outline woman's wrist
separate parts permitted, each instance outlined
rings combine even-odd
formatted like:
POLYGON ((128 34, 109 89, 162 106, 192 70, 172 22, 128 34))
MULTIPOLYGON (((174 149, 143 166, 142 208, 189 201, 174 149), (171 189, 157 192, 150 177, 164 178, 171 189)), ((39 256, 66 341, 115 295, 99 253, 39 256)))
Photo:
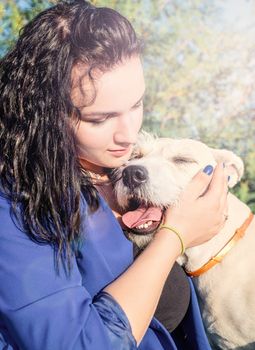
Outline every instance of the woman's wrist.
POLYGON ((161 225, 160 228, 163 229, 163 228, 166 229, 172 234, 176 235, 178 237, 181 247, 181 253, 179 254, 183 255, 185 252, 185 246, 184 241, 182 235, 175 227, 167 225, 163 224, 165 225, 161 225))
POLYGON ((176 259, 181 255, 182 249, 182 245, 178 236, 174 233, 169 231, 169 229, 165 227, 161 227, 155 236, 154 239, 155 241, 159 241, 163 243, 163 244, 175 258, 176 259))

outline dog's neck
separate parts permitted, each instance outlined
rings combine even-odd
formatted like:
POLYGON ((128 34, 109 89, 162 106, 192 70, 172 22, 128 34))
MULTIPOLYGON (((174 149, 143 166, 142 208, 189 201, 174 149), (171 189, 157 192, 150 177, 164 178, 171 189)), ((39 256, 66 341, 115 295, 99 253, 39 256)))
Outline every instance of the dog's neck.
POLYGON ((196 247, 190 248, 186 250, 186 255, 188 259, 186 266, 187 270, 191 271, 195 271, 207 262, 222 249, 222 248, 231 238, 234 234, 237 228, 241 227, 242 225, 249 215, 250 211, 249 207, 229 192, 228 197, 228 219, 224 226, 221 230, 214 238, 207 242, 203 244, 196 247))

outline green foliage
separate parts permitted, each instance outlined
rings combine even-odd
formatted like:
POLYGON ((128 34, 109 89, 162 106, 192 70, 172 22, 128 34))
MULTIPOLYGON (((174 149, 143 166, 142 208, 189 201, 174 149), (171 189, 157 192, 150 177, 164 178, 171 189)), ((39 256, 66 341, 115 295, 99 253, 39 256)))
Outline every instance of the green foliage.
MULTIPOLYGON (((255 210, 255 115, 254 111, 255 101, 255 74, 254 42, 255 26, 249 19, 254 17, 255 7, 248 1, 241 6, 250 6, 250 17, 244 18, 244 8, 237 9, 235 2, 228 1, 208 0, 91 0, 94 5, 111 7, 119 11, 131 21, 139 35, 145 41, 144 63, 147 92, 145 99, 145 129, 162 136, 177 137, 190 137, 201 140, 215 148, 229 148, 242 157, 245 163, 245 174, 242 181, 233 191, 255 210), (230 17, 234 10, 239 11, 239 24, 230 17), (225 9, 230 3, 232 12, 225 9)), ((6 0, 0 6, 0 19, 4 23, 0 27, 0 54, 4 53, 17 37, 19 29, 40 11, 54 3, 54 0, 6 0)))
POLYGON ((43 10, 56 2, 57 1, 51 0, 27 0, 23 1, 15 0, 7 0, 2 4, 0 4, 0 23, 2 23, 0 31, 0 55, 3 55, 13 44, 17 38, 20 30, 25 24, 43 10))
POLYGON ((249 153, 248 154, 246 158, 246 169, 244 177, 242 181, 239 186, 235 189, 234 193, 242 200, 246 203, 247 203, 254 213, 255 213, 255 175, 254 177, 255 171, 255 150, 254 150, 249 153))

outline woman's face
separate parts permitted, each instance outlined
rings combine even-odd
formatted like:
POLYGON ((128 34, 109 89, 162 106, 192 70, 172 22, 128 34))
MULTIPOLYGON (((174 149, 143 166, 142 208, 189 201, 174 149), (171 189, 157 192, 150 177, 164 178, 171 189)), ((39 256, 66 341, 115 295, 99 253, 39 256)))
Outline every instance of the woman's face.
MULTIPOLYGON (((96 90, 96 97, 93 103, 86 107, 80 107, 81 115, 81 120, 75 127, 76 137, 79 155, 80 157, 97 166, 111 168, 118 167, 128 160, 130 156, 142 123, 143 115, 143 98, 145 87, 142 65, 139 57, 135 56, 122 62, 107 72, 98 72, 95 76, 94 82, 96 90)), ((83 96, 79 84, 74 85, 72 92, 72 100, 76 106, 86 105, 85 97, 93 97, 94 90, 88 78, 82 78, 82 84, 83 96)), ((78 69, 74 70, 74 84, 75 82, 75 77, 79 77, 78 69)))

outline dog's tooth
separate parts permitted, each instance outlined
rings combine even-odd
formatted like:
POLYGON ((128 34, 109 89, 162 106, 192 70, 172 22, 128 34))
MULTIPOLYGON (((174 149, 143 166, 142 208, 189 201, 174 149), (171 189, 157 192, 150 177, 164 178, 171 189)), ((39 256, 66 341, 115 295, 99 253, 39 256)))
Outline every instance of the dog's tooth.
POLYGON ((142 224, 136 227, 139 229, 143 229, 146 228, 145 224, 142 224))
POLYGON ((135 228, 137 229, 145 229, 152 225, 153 222, 151 220, 147 222, 140 225, 135 228))

